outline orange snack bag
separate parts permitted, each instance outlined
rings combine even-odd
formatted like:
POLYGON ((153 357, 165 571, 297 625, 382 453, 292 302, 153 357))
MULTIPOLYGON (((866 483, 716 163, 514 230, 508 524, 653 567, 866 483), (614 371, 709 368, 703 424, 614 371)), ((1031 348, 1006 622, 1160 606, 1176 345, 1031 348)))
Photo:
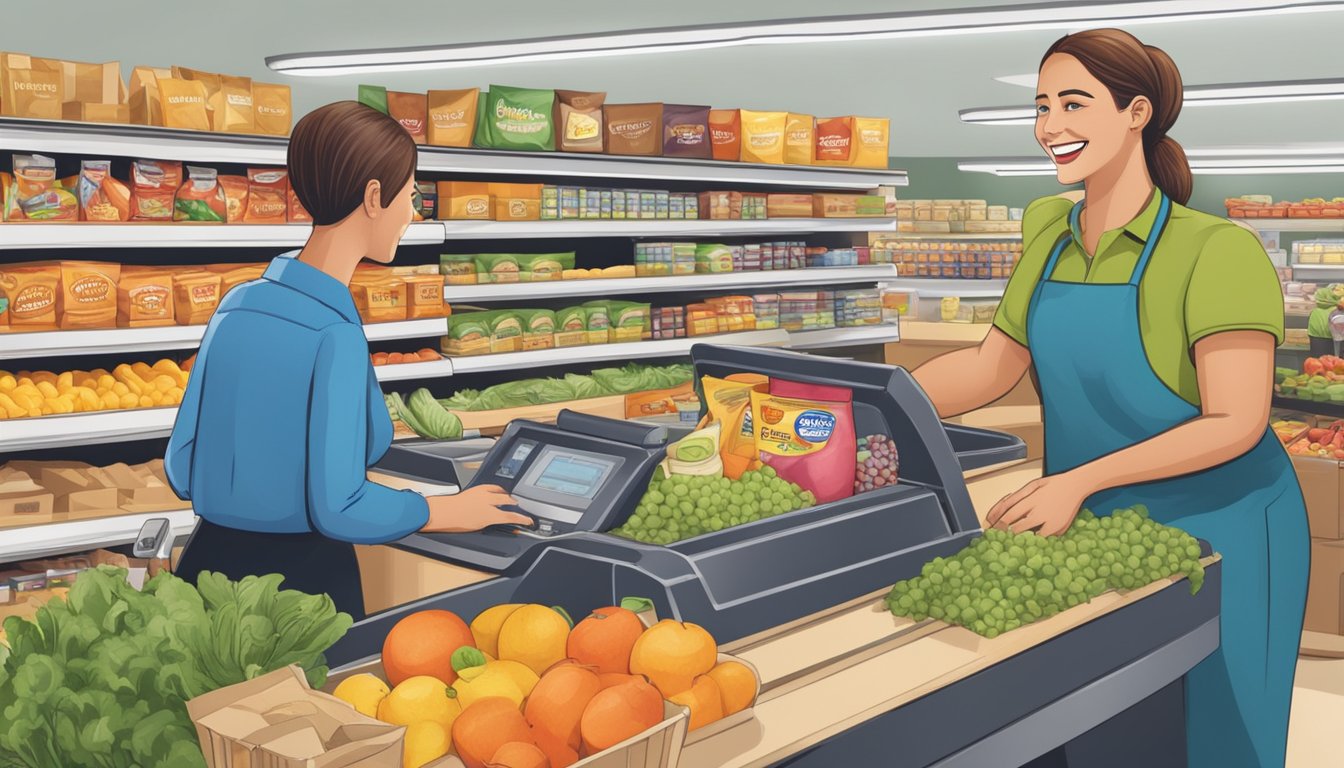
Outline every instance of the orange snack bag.
POLYGON ((248 181, 249 185, 248 202, 244 219, 247 223, 286 223, 288 210, 288 186, 287 170, 282 168, 270 168, 266 169, 248 169, 248 181))

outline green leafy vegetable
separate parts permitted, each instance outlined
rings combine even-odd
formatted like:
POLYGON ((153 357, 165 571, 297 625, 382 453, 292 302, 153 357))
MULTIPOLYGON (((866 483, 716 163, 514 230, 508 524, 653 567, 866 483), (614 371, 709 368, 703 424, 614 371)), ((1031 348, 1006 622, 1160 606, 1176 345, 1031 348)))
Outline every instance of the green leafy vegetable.
POLYGON ((31 621, 12 616, 3 623, 10 648, 0 645, 0 766, 34 768, 73 766, 183 768, 206 765, 184 703, 195 696, 296 663, 304 668, 313 687, 321 687, 328 673, 323 652, 348 631, 352 618, 336 610, 330 598, 280 589, 281 576, 249 577, 235 583, 218 574, 202 573, 196 588, 167 572, 152 578, 140 592, 127 584, 125 570, 105 566, 81 574, 66 599, 54 598, 31 621))
POLYGON ((417 433, 424 437, 442 440, 461 438, 463 431, 461 420, 438 403, 427 389, 421 388, 412 393, 407 403, 416 420, 425 429, 416 428, 417 433))
POLYGON ((461 390, 449 398, 438 400, 443 407, 454 410, 475 412, 538 405, 653 390, 670 389, 691 381, 694 375, 692 366, 682 365, 654 367, 632 364, 620 369, 603 369, 588 375, 569 373, 564 378, 528 379, 502 383, 483 390, 461 390))

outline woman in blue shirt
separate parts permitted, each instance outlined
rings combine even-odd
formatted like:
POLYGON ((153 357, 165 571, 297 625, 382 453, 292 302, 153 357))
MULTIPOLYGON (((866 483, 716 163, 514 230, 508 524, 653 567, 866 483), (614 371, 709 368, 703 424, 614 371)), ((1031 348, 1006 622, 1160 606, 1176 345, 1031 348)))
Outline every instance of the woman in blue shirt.
POLYGON ((513 502, 498 486, 475 487, 455 496, 426 497, 411 491, 399 491, 368 481, 366 472, 389 448, 393 429, 370 360, 366 339, 348 285, 361 259, 390 264, 412 217, 416 147, 396 120, 355 102, 339 102, 316 110, 297 123, 288 148, 289 179, 295 194, 314 219, 313 232, 302 250, 276 257, 261 279, 238 286, 225 296, 207 328, 168 445, 164 464, 173 488, 201 517, 178 566, 178 574, 191 581, 203 570, 222 572, 232 578, 280 572, 287 588, 330 595, 339 609, 359 618, 364 615, 360 577, 353 545, 391 542, 417 531, 466 532, 497 524, 531 524, 527 517, 500 509, 513 502))

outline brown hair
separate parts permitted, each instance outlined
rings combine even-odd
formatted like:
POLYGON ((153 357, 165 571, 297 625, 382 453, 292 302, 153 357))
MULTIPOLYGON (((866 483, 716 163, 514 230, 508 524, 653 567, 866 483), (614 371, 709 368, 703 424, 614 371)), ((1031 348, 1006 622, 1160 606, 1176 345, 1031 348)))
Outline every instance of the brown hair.
POLYGON ((1127 32, 1117 29, 1095 29, 1065 36, 1054 43, 1042 59, 1042 66, 1052 54, 1066 54, 1074 57, 1111 91, 1117 109, 1127 108, 1137 96, 1145 96, 1153 105, 1152 117, 1143 130, 1143 143, 1148 171, 1157 187, 1178 204, 1187 204, 1193 190, 1193 178, 1184 151, 1176 141, 1166 135, 1180 114, 1183 100, 1183 85, 1179 70, 1171 58, 1162 49, 1146 45, 1127 32))
POLYGON ((306 115, 294 127, 288 146, 287 162, 291 187, 316 225, 331 225, 343 220, 362 205, 367 184, 371 179, 381 182, 381 204, 388 207, 413 175, 417 160, 417 151, 413 140, 397 121, 379 111, 353 101, 342 101, 326 105, 306 115))

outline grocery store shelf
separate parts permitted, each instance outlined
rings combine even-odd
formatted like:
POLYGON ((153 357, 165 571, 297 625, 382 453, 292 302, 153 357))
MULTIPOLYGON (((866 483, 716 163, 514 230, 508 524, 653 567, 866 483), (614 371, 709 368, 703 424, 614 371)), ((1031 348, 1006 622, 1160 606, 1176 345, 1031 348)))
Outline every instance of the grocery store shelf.
MULTIPOLYGON (((907 172, 900 170, 764 165, 667 158, 637 158, 579 154, 510 152, 421 146, 417 170, 442 173, 626 180, 659 180, 722 184, 743 184, 800 188, 866 191, 881 186, 908 186, 907 172)), ((191 131, 155 127, 5 118, 0 120, 0 150, 83 155, 109 155, 134 158, 149 157, 168 160, 265 165, 285 165, 288 139, 281 137, 253 136, 191 131)))
POLYGON ((760 220, 686 220, 664 219, 616 220, 556 220, 516 222, 455 220, 443 222, 447 240, 558 238, 744 236, 893 231, 896 220, 889 218, 783 218, 760 220))
POLYGON ((912 232, 899 231, 881 235, 882 239, 924 241, 940 241, 944 240, 963 241, 1013 241, 1022 239, 1022 232, 992 233, 958 233, 912 232))
POLYGON ((177 413, 177 408, 143 408, 137 409, 47 416, 4 420, 0 429, 0 453, 167 437, 171 432, 177 413))
POLYGON ((688 159, 649 157, 636 158, 591 154, 537 153, 458 149, 420 146, 418 170, 434 172, 562 177, 579 177, 587 179, 680 181, 704 184, 746 184, 800 188, 868 191, 880 186, 905 186, 909 183, 906 171, 872 169, 769 165, 688 159))
POLYGON ((1344 404, 1331 402, 1319 402, 1275 395, 1272 399, 1272 407, 1298 411, 1338 419, 1344 419, 1344 404))
POLYGON ((1304 218, 1276 219, 1241 218, 1233 220, 1242 222, 1260 231, 1303 232, 1344 232, 1344 219, 1310 219, 1304 218))
POLYGON ((1294 264, 1290 266, 1295 271, 1318 272, 1329 272, 1344 273, 1344 264, 1294 264))
POLYGON ((790 340, 789 332, 781 330, 767 330, 663 340, 607 344, 452 358, 453 368, 456 374, 535 368, 562 364, 618 361, 687 355, 693 345, 700 343, 710 343, 734 346, 767 346, 788 347, 790 340))
POLYGON ((925 297, 936 298, 953 296, 963 298, 1001 298, 1007 284, 1007 279, 948 279, 926 278, 903 278, 885 283, 887 289, 912 292, 925 297))
POLYGON ((15 528, 0 528, 0 562, 45 557, 51 555, 133 543, 145 522, 157 518, 168 518, 175 537, 188 536, 194 528, 197 519, 191 509, 162 512, 129 514, 93 519, 51 523, 15 528))
POLYGON ((896 343, 900 341, 899 327, 895 323, 871 326, 838 328, 797 332, 790 332, 789 348, 797 350, 823 349, 874 344, 896 343))
MULTIPOLYGON (((206 325, 124 329, 74 330, 6 334, 0 348, 0 359, 12 359, 69 355, 99 354, 192 349, 200 344, 206 325)), ((446 332, 446 321, 441 318, 425 319, 364 325, 366 337, 371 341, 440 336, 446 332)))
MULTIPOLYGON (((103 224, 95 223, 47 223, 30 222, 0 224, 0 249, 96 248, 100 249, 134 247, 145 248, 214 247, 227 248, 278 247, 301 247, 307 240, 311 227, 304 225, 278 224, 245 224, 223 225, 180 223, 176 224, 136 223, 103 224)), ((443 244, 444 239, 442 222, 419 222, 411 224, 402 241, 403 245, 443 244)))
POLYGON ((381 382, 410 380, 416 379, 450 377, 454 374, 453 361, 446 359, 432 361, 381 365, 374 368, 377 380, 381 382))
POLYGON ((676 276, 573 280, 503 284, 445 285, 445 302, 480 302, 554 298, 642 294, 705 290, 774 289, 803 286, 885 282, 896 279, 897 271, 893 264, 853 267, 833 267, 769 271, 756 271, 676 276))

